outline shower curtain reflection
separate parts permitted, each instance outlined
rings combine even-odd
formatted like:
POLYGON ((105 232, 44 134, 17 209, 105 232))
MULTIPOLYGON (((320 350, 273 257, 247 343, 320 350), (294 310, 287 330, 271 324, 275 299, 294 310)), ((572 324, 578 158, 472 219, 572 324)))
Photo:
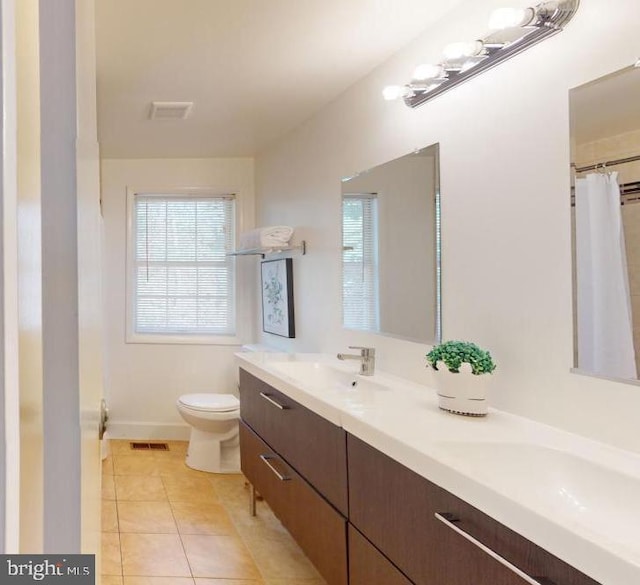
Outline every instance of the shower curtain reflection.
POLYGON ((620 378, 637 378, 637 372, 633 340, 633 325, 624 234, 622 222, 619 187, 615 173, 593 173, 576 180, 575 197, 577 305, 578 347, 578 368, 586 372, 620 378))

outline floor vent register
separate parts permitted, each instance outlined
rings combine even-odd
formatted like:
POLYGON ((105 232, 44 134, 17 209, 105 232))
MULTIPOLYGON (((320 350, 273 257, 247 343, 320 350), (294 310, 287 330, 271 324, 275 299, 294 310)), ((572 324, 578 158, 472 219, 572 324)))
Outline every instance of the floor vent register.
POLYGON ((138 442, 131 442, 130 445, 132 450, 142 450, 165 451, 169 451, 169 447, 167 443, 160 443, 138 442))

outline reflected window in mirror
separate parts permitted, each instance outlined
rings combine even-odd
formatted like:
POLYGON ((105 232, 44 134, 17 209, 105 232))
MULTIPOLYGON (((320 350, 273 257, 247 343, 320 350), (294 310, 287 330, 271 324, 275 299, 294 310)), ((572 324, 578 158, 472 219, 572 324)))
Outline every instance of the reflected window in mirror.
POLYGON ((440 291, 439 174, 438 145, 432 145, 358 174, 342 181, 343 273, 343 324, 344 328, 368 331, 424 343, 434 343, 440 339, 440 291))
POLYGON ((378 273, 378 219, 376 194, 343 194, 343 321, 345 328, 374 331, 379 330, 378 273))
POLYGON ((572 210, 573 292, 574 316, 574 366, 580 372, 617 379, 636 380, 640 358, 640 106, 640 68, 629 67, 574 89, 570 93, 571 133, 571 157, 574 174, 571 200, 572 210))

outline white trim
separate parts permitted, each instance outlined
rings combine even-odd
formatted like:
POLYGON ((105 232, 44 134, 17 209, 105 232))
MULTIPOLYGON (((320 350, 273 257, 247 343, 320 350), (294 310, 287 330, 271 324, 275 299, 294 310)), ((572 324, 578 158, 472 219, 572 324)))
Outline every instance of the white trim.
POLYGON ((20 515, 20 429, 18 343, 18 276, 17 253, 17 106, 15 0, 2 0, 0 5, 2 31, 0 35, 2 44, 1 51, 2 96, 0 105, 2 109, 2 122, 0 126, 2 133, 2 184, 1 191, 2 207, 2 245, 3 329, 3 342, 4 377, 0 394, 4 402, 4 444, 5 452, 4 469, 0 474, 4 496, 3 507, 4 525, 2 529, 2 553, 17 553, 19 549, 20 515))
POLYGON ((619 383, 635 385, 636 386, 640 386, 640 379, 635 379, 621 378, 599 374, 583 370, 576 367, 572 367, 569 371, 573 374, 619 383))
MULTIPOLYGON (((192 335, 186 336, 158 334, 139 334, 133 333, 130 329, 131 325, 129 317, 127 323, 126 343, 139 344, 158 344, 181 345, 214 345, 227 346, 231 345, 242 346, 243 344, 240 338, 236 336, 198 336, 192 335)), ((132 296, 128 295, 127 300, 127 307, 129 308, 130 304, 129 300, 132 296)))
POLYGON ((125 421, 119 422, 108 421, 108 435, 110 439, 152 440, 189 440, 191 427, 185 424, 173 423, 160 424, 156 423, 132 422, 125 421))
POLYGON ((131 251, 134 245, 133 238, 133 206, 136 195, 152 195, 163 196, 172 195, 196 197, 233 197, 236 205, 235 213, 236 243, 243 228, 243 218, 245 214, 246 198, 233 190, 225 191, 211 187, 178 187, 172 188, 165 185, 158 189, 148 186, 140 189, 130 185, 126 187, 126 232, 125 320, 125 342, 133 344, 204 345, 218 345, 222 346, 241 345, 248 339, 247 333, 250 329, 247 320, 243 315, 248 304, 248 293, 239 285, 240 279, 239 270, 237 264, 234 272, 235 280, 235 336, 204 336, 182 335, 144 334, 135 333, 133 329, 133 301, 134 263, 131 251))

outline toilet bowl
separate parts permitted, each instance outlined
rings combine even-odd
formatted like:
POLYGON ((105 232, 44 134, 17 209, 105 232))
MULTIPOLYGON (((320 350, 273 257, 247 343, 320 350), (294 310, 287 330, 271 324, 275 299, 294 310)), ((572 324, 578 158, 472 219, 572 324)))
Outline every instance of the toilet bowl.
POLYGON ((182 395, 177 401, 176 406, 181 416, 191 427, 191 432, 186 463, 190 467, 197 470, 216 473, 238 473, 240 468, 239 431, 238 423, 240 414, 240 402, 235 396, 228 394, 199 393, 182 395))

